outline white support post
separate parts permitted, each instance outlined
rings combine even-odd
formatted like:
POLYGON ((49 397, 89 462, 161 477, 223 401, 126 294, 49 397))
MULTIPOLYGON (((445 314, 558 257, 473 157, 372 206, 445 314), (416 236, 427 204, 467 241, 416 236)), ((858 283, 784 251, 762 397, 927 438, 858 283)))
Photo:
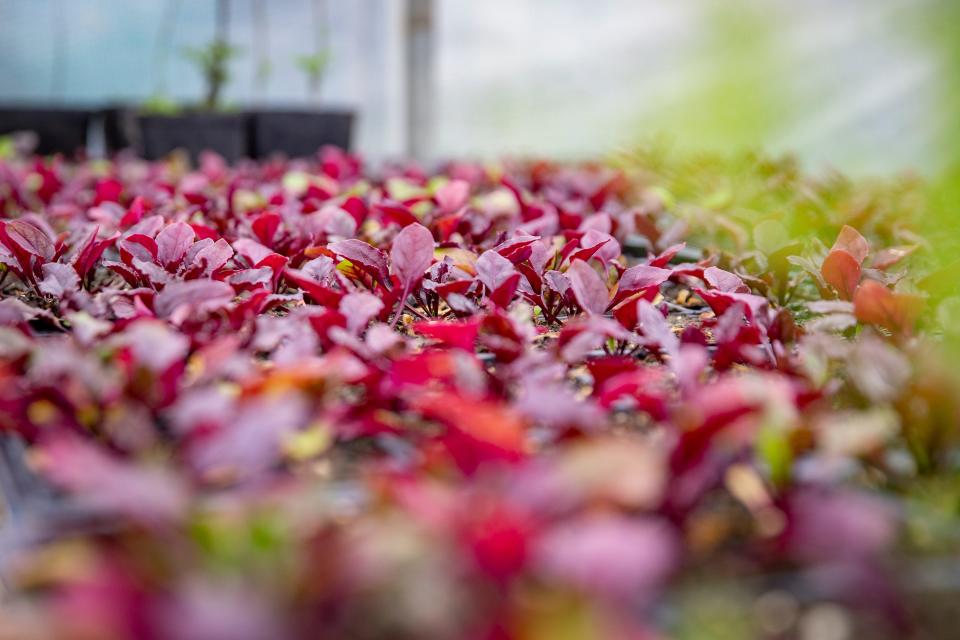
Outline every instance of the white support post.
POLYGON ((406 150, 409 157, 419 161, 426 161, 430 155, 433 111, 433 49, 434 45, 433 28, 434 6, 433 0, 407 0, 404 43, 406 84, 405 88, 406 114, 406 150))

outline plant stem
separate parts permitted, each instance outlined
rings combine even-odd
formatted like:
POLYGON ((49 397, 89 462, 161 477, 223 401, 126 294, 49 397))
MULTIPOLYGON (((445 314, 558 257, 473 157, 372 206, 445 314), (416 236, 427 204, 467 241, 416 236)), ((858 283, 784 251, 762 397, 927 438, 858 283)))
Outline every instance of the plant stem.
POLYGON ((214 45, 210 53, 209 68, 207 69, 208 91, 205 102, 206 107, 211 110, 215 109, 219 103, 221 90, 226 76, 225 67, 227 58, 228 34, 230 14, 229 9, 229 0, 217 0, 216 7, 215 36, 214 45))

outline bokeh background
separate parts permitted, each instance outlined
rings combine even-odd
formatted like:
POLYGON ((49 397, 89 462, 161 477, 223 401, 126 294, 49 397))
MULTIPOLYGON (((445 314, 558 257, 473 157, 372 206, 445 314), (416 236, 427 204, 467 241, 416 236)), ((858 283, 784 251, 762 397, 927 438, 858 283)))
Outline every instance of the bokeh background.
MULTIPOLYGON (((565 157, 594 156, 663 137, 680 146, 722 149, 760 145, 772 151, 794 150, 810 167, 832 166, 857 175, 913 169, 934 179, 958 174, 960 138, 960 1, 939 0, 434 0, 429 95, 430 119, 419 148, 427 159, 453 156, 551 155, 565 157)), ((214 0, 0 0, 0 98, 69 103, 144 100, 159 94, 174 100, 196 100, 202 92, 202 78, 181 52, 209 41, 214 31, 214 0)), ((409 148, 403 25, 409 0, 268 0, 233 0, 229 39, 243 52, 233 63, 227 98, 232 103, 298 104, 309 100, 304 77, 292 61, 311 50, 318 34, 317 6, 331 55, 320 98, 325 104, 353 106, 360 114, 357 148, 373 160, 404 154, 409 148)))

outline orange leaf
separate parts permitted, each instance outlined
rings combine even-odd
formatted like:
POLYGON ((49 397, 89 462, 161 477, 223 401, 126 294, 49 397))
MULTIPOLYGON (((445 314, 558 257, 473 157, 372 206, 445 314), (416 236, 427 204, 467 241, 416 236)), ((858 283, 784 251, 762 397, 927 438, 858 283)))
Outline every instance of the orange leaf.
POLYGON ((821 267, 821 273, 825 281, 835 288, 841 298, 848 300, 852 299, 854 293, 857 288, 861 275, 861 266, 855 257, 845 249, 836 248, 831 250, 825 259, 821 267))
POLYGON ((910 333, 922 309, 923 299, 915 294, 897 293, 892 291, 880 283, 872 280, 867 280, 858 289, 854 298, 854 308, 856 317, 860 322, 879 325, 895 332, 904 333, 910 333))
POLYGON ((475 439, 495 446, 506 451, 522 453, 525 449, 525 435, 524 422, 519 415, 508 408, 489 401, 471 399, 449 394, 427 393, 416 398, 412 403, 417 410, 427 416, 441 421, 453 428, 475 439))

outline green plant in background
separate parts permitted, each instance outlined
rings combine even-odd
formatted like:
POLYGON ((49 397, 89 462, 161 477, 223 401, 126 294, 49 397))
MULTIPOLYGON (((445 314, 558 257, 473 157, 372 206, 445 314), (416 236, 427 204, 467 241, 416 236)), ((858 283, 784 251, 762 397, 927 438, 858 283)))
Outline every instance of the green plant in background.
POLYGON ((239 49, 230 45, 228 41, 229 15, 229 0, 217 0, 216 34, 213 41, 202 47, 191 48, 185 49, 185 55, 198 66, 203 76, 206 86, 205 97, 202 105, 207 109, 214 110, 220 106, 221 93, 229 78, 229 62, 240 53, 239 49))
POLYGON ((297 66, 306 75, 308 96, 313 101, 318 101, 323 77, 329 61, 330 53, 328 42, 327 6, 325 0, 312 0, 312 12, 314 39, 314 50, 312 54, 298 56, 295 61, 297 66))
POLYGON ((156 94, 144 100, 141 105, 140 110, 145 113, 159 115, 174 115, 180 112, 181 108, 175 101, 163 94, 156 94))
POLYGON ((923 9, 910 14, 920 20, 916 34, 922 45, 932 48, 938 68, 938 91, 937 120, 940 125, 940 131, 938 136, 941 170, 932 177, 930 185, 930 207, 925 226, 932 240, 939 248, 943 263, 956 263, 960 244, 960 118, 960 42, 957 37, 957 26, 960 22, 960 4, 954 0, 927 0, 923 9))
POLYGON ((323 77, 330 56, 326 50, 315 54, 298 56, 296 60, 297 67, 306 75, 308 95, 314 100, 318 98, 323 77))
POLYGON ((208 109, 213 110, 219 107, 222 89, 229 79, 228 62, 239 54, 239 50, 221 41, 214 41, 203 47, 185 49, 185 55, 197 65, 203 75, 206 86, 205 97, 202 105, 208 109))
POLYGON ((684 86, 679 94, 665 97, 664 107, 640 124, 643 131, 669 131, 677 143, 685 148, 710 149, 767 145, 791 118, 797 106, 787 94, 785 80, 789 65, 776 40, 769 7, 750 0, 702 0, 700 15, 703 32, 690 58, 688 75, 697 80, 684 86))
POLYGON ((269 27, 267 5, 266 0, 253 0, 253 46, 255 57, 253 84, 255 92, 261 100, 266 98, 268 81, 273 69, 269 56, 269 27))

